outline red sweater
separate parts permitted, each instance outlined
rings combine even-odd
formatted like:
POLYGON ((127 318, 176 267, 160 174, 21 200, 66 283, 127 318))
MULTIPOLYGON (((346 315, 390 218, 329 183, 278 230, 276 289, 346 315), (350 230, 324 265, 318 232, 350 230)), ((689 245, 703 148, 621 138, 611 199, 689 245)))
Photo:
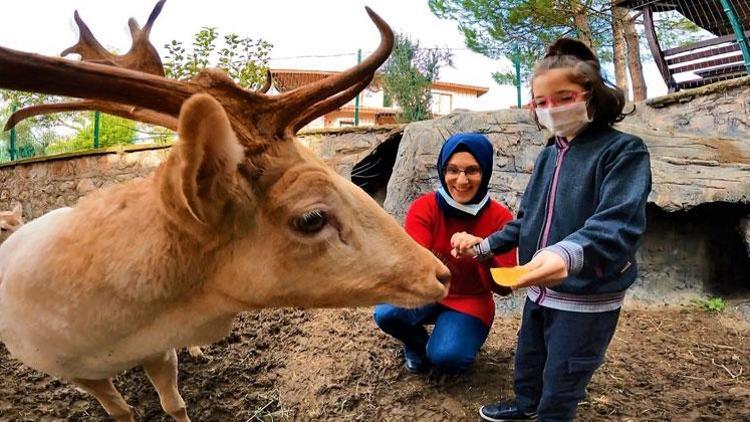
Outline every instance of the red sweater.
POLYGON ((491 326, 495 309, 492 292, 504 295, 511 293, 509 289, 498 286, 492 281, 489 267, 515 266, 517 262, 515 249, 501 255, 496 255, 492 260, 483 262, 469 257, 454 258, 451 254, 450 238, 454 233, 463 231, 483 238, 501 229, 505 224, 513 219, 512 215, 504 206, 493 200, 473 219, 459 219, 445 216, 438 206, 435 191, 420 197, 413 202, 405 218, 405 229, 410 236, 421 245, 433 252, 450 270, 452 276, 449 295, 440 303, 444 306, 475 317, 483 321, 486 325, 491 326))

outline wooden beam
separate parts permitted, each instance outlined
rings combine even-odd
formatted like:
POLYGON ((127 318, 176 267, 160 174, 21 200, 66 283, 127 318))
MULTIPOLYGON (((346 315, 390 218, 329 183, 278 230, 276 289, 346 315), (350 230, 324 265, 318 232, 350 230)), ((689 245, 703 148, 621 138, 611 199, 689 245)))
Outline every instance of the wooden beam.
POLYGON ((719 55, 739 52, 740 48, 737 43, 731 45, 710 49, 671 58, 665 54, 667 64, 671 66, 676 64, 688 62, 696 60, 705 59, 719 55))
POLYGON ((642 9, 643 14, 645 34, 653 57, 658 68, 670 92, 675 90, 676 86, 666 62, 656 36, 653 18, 653 12, 650 6, 648 6, 642 9))
POLYGON ((694 63, 684 64, 677 66, 672 67, 671 70, 674 73, 679 73, 703 69, 730 64, 739 63, 743 63, 743 59, 741 55, 734 55, 715 59, 698 62, 694 63))
MULTIPOLYGON (((711 46, 723 43, 737 43, 736 38, 733 34, 724 36, 700 41, 693 43, 670 49, 664 50, 662 54, 666 57, 689 51, 711 46)), ((746 36, 750 37, 750 30, 745 32, 746 36)))

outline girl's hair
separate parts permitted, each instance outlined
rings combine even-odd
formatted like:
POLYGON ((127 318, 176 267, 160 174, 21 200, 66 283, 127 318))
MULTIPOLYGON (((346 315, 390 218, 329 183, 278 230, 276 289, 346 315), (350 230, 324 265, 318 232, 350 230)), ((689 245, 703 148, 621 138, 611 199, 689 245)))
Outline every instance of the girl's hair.
POLYGON ((602 78, 600 62, 591 49, 578 40, 567 38, 560 38, 550 45, 544 57, 535 67, 532 78, 532 88, 533 86, 533 79, 551 69, 569 69, 571 82, 581 85, 588 93, 588 111, 595 124, 602 124, 611 125, 622 120, 625 116, 623 110, 625 103, 625 96, 622 90, 602 78))

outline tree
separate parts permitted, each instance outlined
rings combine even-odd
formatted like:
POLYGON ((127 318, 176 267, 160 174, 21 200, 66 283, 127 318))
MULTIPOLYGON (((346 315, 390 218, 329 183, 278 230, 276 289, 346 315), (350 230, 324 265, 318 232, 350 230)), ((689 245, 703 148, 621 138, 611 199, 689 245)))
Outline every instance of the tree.
MULTIPOLYGON (((126 145, 131 144, 136 140, 137 130, 135 121, 122 118, 102 113, 100 119, 99 139, 98 143, 100 148, 105 148, 117 145, 126 145)), ((44 153, 49 155, 68 152, 90 149, 93 147, 94 119, 87 119, 85 124, 71 137, 55 142, 50 143, 45 149, 44 153)))
MULTIPOLYGON (((519 55, 526 80, 535 62, 541 57, 549 44, 559 37, 577 37, 596 50, 601 50, 610 28, 610 22, 605 18, 609 5, 601 0, 471 0, 428 0, 428 4, 432 12, 438 17, 457 21, 460 29, 464 34, 466 45, 472 50, 491 58, 497 59, 519 55)), ((502 73, 496 76, 497 81, 507 82, 502 73)), ((599 55, 609 57, 609 51, 598 51, 599 55)))
MULTIPOLYGON (((429 7, 436 16, 457 21, 469 48, 488 57, 497 59, 505 57, 520 58, 523 80, 527 80, 534 65, 541 57, 549 44, 559 37, 576 37, 594 50, 602 63, 613 62, 615 70, 615 84, 628 93, 628 72, 634 100, 646 99, 646 87, 640 50, 641 42, 636 25, 640 13, 631 13, 626 9, 615 7, 617 0, 428 0, 429 7)), ((657 29, 664 48, 694 40, 699 28, 680 15, 673 13, 667 15, 657 29)), ((515 72, 505 69, 492 75, 499 84, 515 84, 515 72)))
POLYGON ((624 25, 628 14, 628 10, 620 7, 614 7, 618 0, 612 0, 612 17, 613 61, 616 85, 625 92, 628 92, 627 65, 627 47, 625 39, 625 30, 624 25))
POLYGON ((222 48, 217 51, 217 41, 219 34, 215 27, 204 27, 195 34, 192 43, 192 48, 189 52, 184 46, 183 42, 174 40, 165 45, 167 52, 164 62, 165 70, 167 77, 181 80, 190 79, 212 63, 217 67, 223 70, 239 85, 245 88, 256 89, 263 85, 265 81, 272 44, 262 39, 254 40, 250 38, 243 38, 233 32, 223 36, 224 43, 222 48))
POLYGON ((413 41, 403 34, 396 34, 392 55, 384 65, 383 83, 387 99, 394 100, 402 108, 397 118, 400 122, 409 122, 423 120, 431 118, 431 83, 438 78, 440 68, 444 65, 452 66, 452 54, 449 50, 436 48, 421 49, 418 41, 413 41))
POLYGON ((636 31, 635 22, 635 17, 626 13, 623 25, 623 33, 627 48, 627 63, 629 72, 631 77, 632 94, 632 98, 635 102, 647 99, 647 87, 645 81, 640 53, 640 47, 639 38, 636 31))
MULTIPOLYGON (((22 121, 14 127, 15 137, 15 150, 13 155, 17 158, 27 158, 43 154, 48 145, 60 137, 57 133, 61 128, 76 129, 82 119, 74 113, 59 113, 61 114, 44 115, 22 121)), ((19 109, 23 107, 36 104, 58 102, 64 100, 60 97, 56 97, 17 91, 0 90, 0 126, 8 120, 14 109, 19 109)), ((0 161, 9 160, 11 155, 10 130, 2 135, 2 144, 0 154, 4 157, 0 161)))

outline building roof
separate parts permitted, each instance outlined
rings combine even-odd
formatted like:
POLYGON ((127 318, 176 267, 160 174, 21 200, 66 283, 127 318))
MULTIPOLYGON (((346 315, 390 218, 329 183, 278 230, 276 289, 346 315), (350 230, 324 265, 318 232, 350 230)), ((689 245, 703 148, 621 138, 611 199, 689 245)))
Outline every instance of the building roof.
POLYGON ((475 94, 477 98, 485 94, 489 91, 489 88, 470 85, 462 84, 440 81, 436 81, 432 83, 432 89, 443 90, 453 92, 461 92, 475 94))
MULTIPOLYGON (((389 108, 374 107, 360 106, 359 111, 360 113, 380 115, 393 115, 397 114, 398 110, 397 109, 389 108)), ((354 112, 356 108, 352 105, 345 105, 339 108, 341 111, 350 112, 354 112)))
MULTIPOLYGON (((278 92, 285 92, 317 81, 341 72, 337 71, 308 70, 296 69, 271 69, 272 81, 273 85, 278 92)), ((432 85, 432 89, 454 92, 459 92, 472 94, 478 97, 488 92, 490 88, 463 84, 440 81, 435 81, 432 85)), ((381 86, 380 78, 377 75, 375 79, 370 85, 371 90, 379 90, 381 86)))

